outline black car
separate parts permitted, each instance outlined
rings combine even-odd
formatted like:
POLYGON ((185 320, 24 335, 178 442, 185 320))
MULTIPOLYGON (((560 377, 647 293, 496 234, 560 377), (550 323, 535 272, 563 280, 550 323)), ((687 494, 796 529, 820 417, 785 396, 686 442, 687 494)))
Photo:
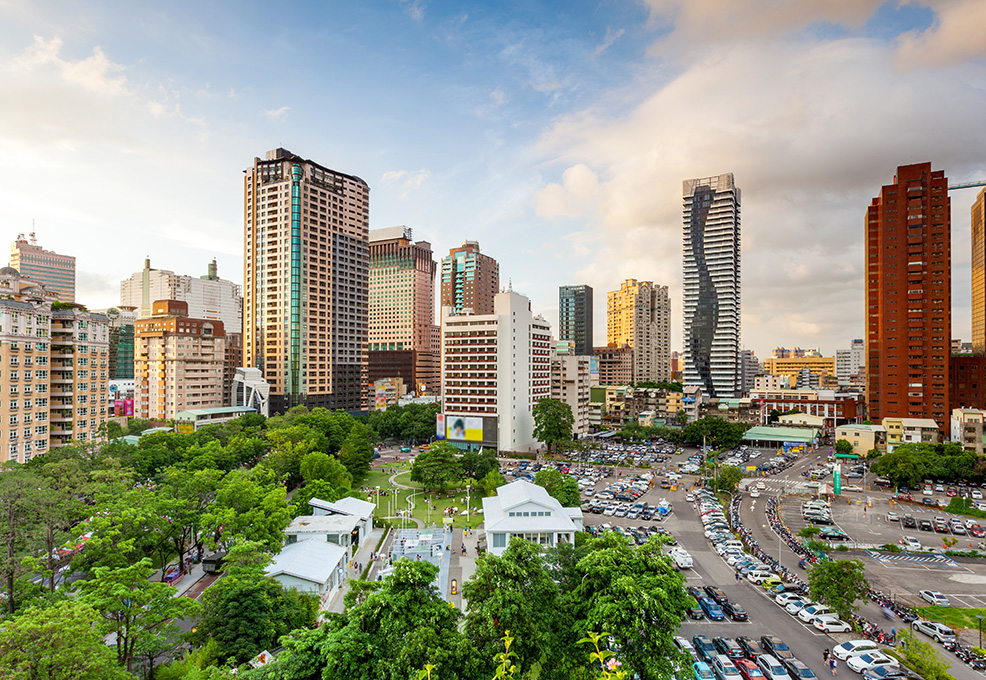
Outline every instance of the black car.
POLYGON ((726 637, 718 636, 713 638, 713 644, 717 653, 726 655, 731 659, 737 659, 744 658, 744 653, 742 649, 739 645, 736 640, 726 637))
POLYGON ((696 606, 694 607, 690 607, 687 612, 689 618, 693 620, 700 620, 704 619, 704 612, 700 607, 696 606))
POLYGON ((737 642, 743 650, 746 657, 751 660, 754 661, 761 655, 765 653, 759 641, 753 638, 746 636, 741 636, 737 638, 737 642))
POLYGON ((834 524, 833 520, 829 517, 824 515, 815 514, 805 516, 805 519, 809 522, 813 524, 817 524, 832 525, 834 524))
POLYGON ((742 607, 732 602, 726 602, 722 607, 725 615, 735 621, 748 621, 748 615, 742 607))
POLYGON ((909 514, 902 515, 901 521, 902 525, 906 528, 916 528, 917 523, 913 516, 909 514))
POLYGON ((696 601, 700 599, 705 596, 705 593, 699 588, 695 586, 688 586, 686 589, 689 595, 691 595, 696 601))
POLYGON ((730 601, 723 591, 718 586, 705 586, 704 590, 707 595, 712 598, 715 602, 721 606, 730 601))
POLYGON ((768 636, 766 635, 761 637, 760 641, 765 651, 781 661, 785 659, 792 658, 793 654, 787 645, 779 638, 775 636, 768 636))
POLYGON ((800 587, 792 584, 788 584, 782 583, 772 588, 768 591, 771 596, 775 597, 780 594, 788 592, 800 591, 800 587))
POLYGON ((919 521, 919 526, 920 530, 925 531, 933 531, 933 527, 931 521, 923 519, 919 521))
POLYGON ((692 637, 692 644, 699 658, 707 663, 714 657, 716 653, 715 648, 711 640, 705 635, 698 634, 692 637))
POLYGON ((787 670, 793 680, 811 680, 817 677, 809 667, 801 661, 793 657, 779 659, 787 670))

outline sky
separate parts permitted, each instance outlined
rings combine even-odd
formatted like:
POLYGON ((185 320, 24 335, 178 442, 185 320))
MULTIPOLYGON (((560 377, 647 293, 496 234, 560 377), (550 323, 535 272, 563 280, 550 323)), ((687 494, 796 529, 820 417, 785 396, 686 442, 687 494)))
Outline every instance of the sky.
MULTIPOLYGON (((277 146, 368 182, 371 229, 406 224, 440 256, 467 238, 500 262, 501 283, 531 297, 532 307, 557 328, 557 286, 585 282, 595 289, 595 342, 605 344, 606 294, 629 277, 670 286, 673 349, 681 349, 682 180, 732 172, 742 192, 742 344, 764 358, 774 346, 820 347, 826 355, 863 336, 865 208, 901 164, 929 161, 954 183, 986 179, 986 1, 782 0, 654 0, 447 2, 416 0, 132 3, 0 0, 0 242, 34 230, 40 246, 77 257, 79 301, 94 309, 119 303, 119 284, 150 257, 152 266, 200 276, 215 257, 222 277, 242 282, 243 170, 277 146)), ((969 210, 978 189, 952 191, 953 338, 971 339, 969 210)))

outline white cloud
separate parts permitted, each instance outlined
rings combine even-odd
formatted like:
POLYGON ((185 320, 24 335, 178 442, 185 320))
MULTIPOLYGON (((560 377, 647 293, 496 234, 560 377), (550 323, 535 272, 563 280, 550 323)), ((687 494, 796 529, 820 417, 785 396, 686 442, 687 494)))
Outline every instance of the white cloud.
POLYGON ((99 46, 94 47, 91 55, 84 59, 76 61, 65 60, 59 56, 63 45, 62 40, 56 37, 49 40, 35 34, 33 44, 13 60, 13 65, 15 69, 25 72, 31 72, 42 67, 53 66, 66 82, 97 94, 108 95, 121 95, 130 93, 125 76, 122 75, 124 67, 109 60, 99 46))
POLYGON ((424 11, 423 1, 419 0, 399 0, 399 3, 405 14, 413 20, 419 22, 423 19, 424 11))
POLYGON ((291 110, 291 106, 281 106, 280 108, 265 110, 262 112, 263 116, 271 120, 282 121, 291 110))
MULTIPOLYGON (((867 204, 883 184, 891 183, 897 165, 928 160, 954 178, 973 175, 982 170, 981 148, 986 148, 986 129, 980 121, 986 107, 986 91, 974 85, 986 81, 986 67, 975 63, 934 70, 896 71, 893 45, 862 39, 813 41, 791 40, 741 42, 683 68, 679 75, 651 90, 634 109, 610 116, 606 103, 559 119, 541 140, 541 149, 563 168, 560 181, 548 182, 533 196, 539 217, 583 219, 600 244, 579 274, 607 290, 627 276, 671 285, 675 314, 675 343, 680 344, 681 180, 732 171, 743 192, 742 218, 744 343, 762 351, 780 343, 820 345, 831 351, 863 333, 863 217, 867 204)), ((967 207, 964 220, 952 229, 968 229, 967 207)))
POLYGON ((509 97, 505 91, 501 88, 497 86, 490 94, 490 98, 496 107, 500 107, 509 102, 509 97))
POLYGON ((898 63, 901 67, 910 68, 958 63, 970 59, 986 57, 986 3, 981 0, 925 0, 919 3, 936 9, 936 20, 931 27, 923 31, 909 31, 898 38, 898 63))
POLYGON ((423 168, 417 171, 408 171, 404 170, 396 171, 386 171, 381 178, 382 183, 388 185, 394 185, 400 187, 400 198, 407 198, 414 192, 420 189, 423 184, 431 177, 431 172, 423 168))
POLYGON ((594 56, 600 56, 620 38, 624 35, 625 29, 621 28, 615 31, 610 27, 607 28, 603 41, 594 51, 594 56))

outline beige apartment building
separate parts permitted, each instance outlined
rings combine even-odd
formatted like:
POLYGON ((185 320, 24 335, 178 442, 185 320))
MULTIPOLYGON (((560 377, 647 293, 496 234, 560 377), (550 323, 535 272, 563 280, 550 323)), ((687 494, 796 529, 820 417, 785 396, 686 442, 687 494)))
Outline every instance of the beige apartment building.
POLYGON ((559 341, 554 344, 554 350, 551 357, 551 398, 567 403, 571 408, 574 420, 572 430, 573 435, 580 437, 589 433, 590 373, 590 356, 576 355, 575 341, 559 341))
POLYGON ((107 418, 107 389, 108 317, 78 308, 51 310, 58 294, 9 267, 0 269, 0 414, 0 461, 24 462, 74 440, 87 441, 98 438, 99 427, 107 418))
MULTIPOLYGON (((836 372, 836 366, 835 357, 807 356, 781 358, 773 357, 764 359, 764 370, 768 375, 787 377, 789 385, 796 385, 799 372, 806 368, 811 373, 817 375, 820 379, 824 376, 834 376, 836 372)), ((772 386, 765 386, 757 389, 778 389, 772 386)))
POLYGON ((108 419, 108 385, 109 319, 105 314, 92 313, 79 306, 69 309, 56 309, 51 312, 50 346, 51 448, 56 448, 74 441, 91 441, 100 438, 99 427, 108 419))
POLYGON ((670 345, 670 325, 671 309, 667 286, 656 285, 652 282, 627 279, 618 290, 608 292, 607 344, 619 346, 627 343, 633 350, 634 380, 638 382, 671 380, 670 345))
POLYGON ((135 331, 135 383, 134 413, 136 417, 154 420, 172 420, 179 411, 220 407, 224 400, 224 369, 225 333, 222 321, 188 317, 188 304, 181 300, 154 301, 150 318, 137 320, 135 331))
POLYGON ((369 242, 369 186, 360 178, 335 171, 280 148, 267 152, 265 159, 255 158, 244 177, 244 320, 243 365, 260 369, 270 385, 270 412, 281 413, 296 405, 352 410, 361 408, 366 402, 366 368, 369 242))

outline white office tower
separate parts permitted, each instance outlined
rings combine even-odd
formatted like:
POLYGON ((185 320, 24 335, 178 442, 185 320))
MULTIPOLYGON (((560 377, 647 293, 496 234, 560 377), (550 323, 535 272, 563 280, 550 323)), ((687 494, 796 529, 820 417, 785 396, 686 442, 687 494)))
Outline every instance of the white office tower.
POLYGON ((741 319, 740 272, 740 190, 735 185, 732 173, 683 181, 683 250, 683 319, 685 370, 684 381, 686 385, 700 385, 705 396, 713 398, 731 398, 741 396, 740 345, 741 319))
POLYGON ((441 331, 442 339, 441 376, 443 414, 438 421, 447 425, 441 437, 462 446, 477 449, 483 446, 497 447, 500 452, 529 451, 539 446, 533 436, 533 407, 537 401, 551 395, 551 327, 542 317, 533 315, 528 297, 512 291, 505 291, 494 296, 494 313, 481 315, 455 315, 452 307, 443 307, 441 331))

